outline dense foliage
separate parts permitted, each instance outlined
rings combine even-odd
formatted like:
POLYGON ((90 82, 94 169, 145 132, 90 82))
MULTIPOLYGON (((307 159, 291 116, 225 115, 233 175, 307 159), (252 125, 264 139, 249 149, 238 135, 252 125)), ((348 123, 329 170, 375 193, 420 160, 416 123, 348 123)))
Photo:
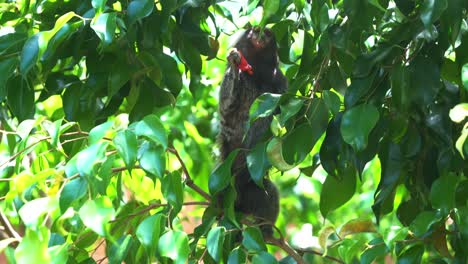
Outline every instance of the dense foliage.
POLYGON ((1 234, 0 249, 10 263, 112 263, 185 262, 274 263, 277 259, 284 263, 343 263, 400 262, 468 263, 468 124, 468 2, 464 0, 251 0, 247 1, 185 0, 0 0, 0 158, 1 234), (247 158, 252 177, 258 184, 267 173, 277 184, 281 192, 281 211, 275 232, 281 243, 266 244, 257 225, 233 211, 235 192, 231 185, 230 159, 218 165, 216 139, 218 126, 217 95, 225 67, 229 36, 248 24, 270 26, 278 41, 281 66, 289 80, 289 89, 285 95, 264 94, 251 106, 251 120, 274 114, 271 129, 273 136, 250 151, 247 158), (228 199, 221 210, 210 203, 210 196, 223 191, 228 199))

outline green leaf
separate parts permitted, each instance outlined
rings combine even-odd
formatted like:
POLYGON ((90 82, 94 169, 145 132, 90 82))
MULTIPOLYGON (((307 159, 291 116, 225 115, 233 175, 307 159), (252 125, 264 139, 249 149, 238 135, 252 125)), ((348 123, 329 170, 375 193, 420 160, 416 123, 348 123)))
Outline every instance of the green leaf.
POLYGON ((297 76, 310 74, 311 73, 312 63, 315 55, 313 50, 315 49, 309 48, 314 46, 314 40, 312 36, 309 32, 305 32, 304 35, 303 51, 302 52, 301 63, 298 72, 297 76))
POLYGON ((173 95, 176 96, 178 95, 182 87, 182 76, 180 72, 177 64, 175 60, 171 57, 163 53, 159 53, 157 57, 158 62, 161 68, 164 69, 164 73, 162 77, 164 83, 173 95))
POLYGON ((432 211, 424 211, 419 214, 416 218, 410 225, 410 229, 414 234, 416 237, 421 238, 428 234, 431 230, 432 225, 439 222, 442 219, 438 212, 432 211))
POLYGON ((110 131, 113 125, 113 121, 108 121, 106 122, 101 124, 95 127, 90 131, 88 140, 90 145, 96 144, 96 143, 107 135, 110 131))
POLYGON ((132 24, 138 20, 148 16, 152 13, 154 6, 154 1, 148 0, 132 0, 128 6, 127 10, 127 14, 129 21, 130 26, 132 24))
POLYGON ((320 201, 319 205, 321 214, 326 218, 330 212, 338 208, 344 204, 351 199, 355 192, 356 188, 356 173, 354 167, 347 167, 340 176, 342 178, 339 178, 328 175, 325 180, 323 184, 320 196, 320 201))
POLYGON ((79 177, 75 179, 68 182, 64 187, 60 195, 59 201, 60 209, 62 213, 65 213, 68 208, 73 204, 73 202, 77 201, 86 195, 88 186, 86 181, 83 177, 79 177))
POLYGON ((364 250, 360 257, 360 263, 363 264, 368 264, 375 263, 374 260, 383 258, 383 257, 387 255, 389 251, 386 245, 382 240, 381 238, 377 238, 372 241, 371 242, 369 246, 366 250, 364 250), (376 243, 373 242, 376 241, 376 243))
POLYGON ((145 247, 146 251, 150 256, 154 254, 158 248, 159 240, 165 224, 166 218, 163 214, 155 214, 144 219, 138 226, 136 231, 136 235, 141 244, 145 247))
POLYGON ((37 230, 26 229, 26 233, 19 244, 15 251, 15 259, 17 263, 51 263, 51 258, 48 251, 49 230, 45 227, 39 227, 39 229, 37 230))
POLYGON ((464 64, 462 68, 461 76, 463 84, 463 85, 468 92, 468 63, 466 64, 464 64))
POLYGON ((209 192, 213 195, 221 191, 227 187, 231 181, 231 167, 233 162, 239 151, 238 148, 230 153, 226 159, 214 169, 209 178, 209 192))
POLYGON ((161 236, 158 245, 159 251, 161 255, 169 258, 173 260, 178 264, 182 264, 186 262, 188 258, 190 250, 188 240, 187 234, 180 231, 170 230, 170 231, 161 236))
POLYGON ((468 103, 461 103, 457 105, 450 110, 449 115, 452 121, 457 123, 461 123, 467 116, 468 118, 468 103))
POLYGON ((424 252, 424 245, 419 244, 414 246, 410 245, 398 256, 398 260, 397 262, 398 264, 417 263, 422 263, 422 259, 424 252))
POLYGON ((257 228, 252 227, 248 227, 242 232, 243 238, 242 243, 246 249, 250 252, 255 253, 263 251, 266 251, 266 247, 261 231, 257 228))
POLYGON ((168 138, 164 127, 159 118, 155 115, 148 115, 136 124, 135 133, 139 136, 145 136, 151 140, 155 143, 160 144, 166 149, 168 144, 168 138))
POLYGON ((284 137, 282 152, 285 160, 288 164, 297 164, 303 161, 313 148, 318 140, 326 130, 328 122, 328 110, 323 100, 321 99, 315 98, 311 100, 307 115, 307 121, 297 127, 284 137))
POLYGON ((266 150, 267 148, 267 142, 263 142, 258 144, 251 150, 249 152, 246 157, 248 169, 250 173, 251 177, 257 185, 263 188, 263 179, 266 174, 266 172, 271 165, 268 159, 266 150))
POLYGON ((24 45, 22 51, 21 50, 20 63, 20 71, 23 76, 26 76, 29 71, 36 63, 39 57, 39 51, 40 53, 39 44, 39 34, 35 34, 28 39, 24 45))
POLYGON ((409 76, 410 72, 409 72, 408 68, 402 65, 398 65, 393 68, 391 78, 392 103, 397 107, 405 111, 409 108, 411 100, 410 96, 410 83, 409 85, 410 80, 409 76))
POLYGON ((278 262, 274 256, 265 251, 263 251, 258 254, 254 255, 252 259, 252 264, 260 264, 267 263, 271 264, 278 263, 278 262))
POLYGON ((368 137, 370 133, 377 123, 379 119, 379 113, 377 109, 373 105, 367 104, 361 104, 346 111, 343 116, 342 121, 340 128, 342 136, 344 141, 349 144, 358 152, 366 149, 368 142, 368 137))
POLYGON ((261 25, 265 25, 269 18, 275 14, 278 10, 280 5, 280 1, 278 0, 263 0, 263 16, 262 20, 261 25))
POLYGON ((162 146, 150 143, 151 142, 145 142, 141 147, 138 158, 140 165, 144 170, 157 177, 161 180, 165 173, 166 167, 166 155, 165 151, 162 146))
POLYGON ((92 0, 91 3, 93 7, 96 11, 97 14, 103 13, 101 12, 104 11, 106 4, 107 0, 92 0))
POLYGON ((431 186, 430 199, 433 209, 441 209, 448 214, 451 209, 455 207, 455 194, 456 188, 458 181, 458 176, 452 174, 442 176, 435 181, 431 186))
POLYGON ((103 42, 105 46, 110 44, 114 42, 115 33, 116 27, 116 17, 117 17, 116 13, 101 13, 91 21, 91 27, 102 41, 103 42))
POLYGON ((30 87, 29 83, 19 75, 14 77, 7 82, 7 102, 10 109, 14 117, 17 117, 20 122, 24 120, 34 118, 35 109, 34 96, 35 96, 33 87, 30 87))
POLYGON ((180 172, 175 171, 170 174, 166 174, 163 180, 162 185, 164 197, 173 208, 174 215, 181 211, 183 203, 183 198, 184 194, 180 172))
MULTIPOLYGON (((107 247, 106 254, 107 255, 109 259, 109 263, 122 263, 126 257, 131 247, 132 243, 132 235, 128 234, 121 237, 114 243, 113 242, 109 249, 109 247, 107 247)), ((65 262, 60 262, 63 263, 65 262)))
POLYGON ((437 21, 442 14, 444 12, 448 5, 447 0, 426 0, 422 3, 421 8, 421 12, 420 17, 422 21, 426 28, 430 28, 435 21, 437 21))
POLYGON ((295 165, 293 164, 288 164, 285 160, 283 156, 283 141, 279 138, 274 137, 269 143, 268 142, 266 153, 267 151, 267 157, 269 162, 276 168, 281 171, 286 171, 291 169, 295 167, 295 165))
POLYGON ((79 215, 84 224, 89 228, 101 236, 107 236, 110 225, 109 221, 113 220, 115 216, 115 209, 113 208, 112 201, 106 196, 102 196, 93 200, 89 200, 81 207, 79 211, 79 215))
POLYGON ((85 176, 91 177, 94 173, 95 168, 97 168, 97 165, 101 163, 105 158, 105 152, 107 148, 108 144, 107 142, 99 142, 94 144, 87 148, 77 154, 77 158, 76 162, 78 171, 79 171, 80 175, 85 176))
POLYGON ((13 75, 14 71, 18 64, 18 59, 15 57, 6 59, 0 61, 0 72, 2 73, 0 76, 0 101, 3 101, 7 95, 7 88, 6 84, 8 79, 13 75))
POLYGON ((252 103, 250 110, 249 118, 251 123, 257 119, 260 118, 269 116, 273 114, 275 110, 280 99, 281 95, 277 94, 265 93, 261 95, 252 103))
POLYGON ((35 229, 39 226, 41 226, 43 221, 42 216, 52 211, 58 207, 56 200, 48 197, 40 198, 28 202, 21 207, 19 211, 19 214, 25 226, 29 228, 35 229))
MULTIPOLYGON (((280 109, 281 111, 279 121, 280 119, 281 125, 283 125, 292 117, 296 115, 303 106, 305 101, 301 98, 295 97, 293 97, 288 99, 284 102, 280 103, 280 109)), ((283 96, 282 98, 287 98, 283 96)))
POLYGON ((118 133, 113 140, 116 148, 119 154, 123 159, 126 166, 129 171, 134 167, 137 157, 137 138, 134 132, 129 130, 125 130, 118 133))
POLYGON ((62 244, 64 245, 59 245, 53 246, 48 248, 49 254, 51 258, 51 264, 58 264, 67 263, 68 257, 68 252, 70 245, 66 244, 62 244))
POLYGON ((345 108, 348 109, 352 107, 357 103, 358 103, 361 98, 368 94, 371 88, 375 78, 376 74, 375 73, 361 78, 352 78, 350 86, 346 89, 344 98, 345 108))
POLYGON ((110 71, 108 78, 108 83, 107 88, 108 92, 107 95, 110 99, 111 98, 116 94, 117 94, 122 87, 131 79, 132 75, 132 69, 128 67, 127 62, 124 60, 119 58, 112 66, 112 68, 110 71))
POLYGON ((246 263, 247 256, 246 255, 245 251, 239 247, 237 247, 232 250, 228 257, 228 259, 227 263, 230 264, 242 264, 246 263))
POLYGON ((207 248, 208 252, 211 256, 217 263, 221 260, 223 251, 223 247, 224 239, 225 228, 223 227, 216 227, 212 229, 208 232, 207 239, 207 248))
POLYGON ((330 110, 333 115, 337 115, 340 109, 341 105, 341 101, 339 96, 334 92, 329 90, 325 90, 324 92, 323 90, 323 99, 328 109, 330 109, 330 110))

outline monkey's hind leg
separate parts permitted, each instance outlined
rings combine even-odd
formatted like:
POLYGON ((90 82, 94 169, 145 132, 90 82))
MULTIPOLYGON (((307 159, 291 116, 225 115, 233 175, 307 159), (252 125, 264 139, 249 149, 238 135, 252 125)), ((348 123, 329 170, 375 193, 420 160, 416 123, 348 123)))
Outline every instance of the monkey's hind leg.
POLYGON ((275 185, 268 179, 264 179, 264 189, 260 188, 251 180, 239 188, 238 195, 237 209, 244 213, 253 215, 255 217, 259 218, 258 223, 263 223, 260 227, 265 237, 273 237, 273 226, 279 214, 279 193, 275 185))

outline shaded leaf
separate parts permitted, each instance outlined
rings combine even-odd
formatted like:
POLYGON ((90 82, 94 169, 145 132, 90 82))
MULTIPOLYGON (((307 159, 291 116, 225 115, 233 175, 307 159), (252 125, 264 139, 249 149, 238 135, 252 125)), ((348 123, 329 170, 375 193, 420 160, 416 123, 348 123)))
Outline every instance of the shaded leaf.
POLYGON ((367 104, 362 104, 352 108, 345 112, 343 116, 340 128, 342 136, 344 141, 352 146, 356 151, 360 151, 364 150, 367 146, 368 142, 368 137, 370 133, 377 123, 379 119, 379 113, 377 109, 373 105, 367 104))
POLYGON ((271 165, 268 160, 267 153, 267 142, 263 142, 258 144, 248 153, 246 158, 247 162, 248 169, 251 177, 257 185, 263 188, 263 179, 268 169, 271 165))
POLYGON ((261 232, 260 229, 252 227, 246 227, 242 234, 243 234, 242 244, 243 244, 246 249, 250 252, 259 252, 266 251, 266 246, 261 232))
POLYGON ((154 1, 148 0, 134 0, 129 3, 129 4, 127 9, 129 22, 130 25, 137 21, 138 20, 148 16, 152 13, 154 6, 154 1))
POLYGON ((208 252, 213 258, 216 262, 220 261, 222 257, 223 249, 224 238, 225 228, 223 227, 216 227, 212 229, 208 232, 207 239, 207 248, 208 252))
POLYGON ((340 178, 335 177, 328 175, 323 184, 320 196, 320 211, 323 216, 327 217, 328 213, 338 208, 344 204, 351 199, 355 192, 356 188, 356 173, 354 167, 349 167, 344 170, 342 175, 339 176, 340 178))
POLYGON ((231 167, 233 162, 239 151, 240 150, 233 150, 229 155, 222 163, 217 166, 211 174, 209 178, 209 182, 208 184, 210 193, 214 195, 215 194, 221 191, 226 188, 229 184, 231 180, 231 167))

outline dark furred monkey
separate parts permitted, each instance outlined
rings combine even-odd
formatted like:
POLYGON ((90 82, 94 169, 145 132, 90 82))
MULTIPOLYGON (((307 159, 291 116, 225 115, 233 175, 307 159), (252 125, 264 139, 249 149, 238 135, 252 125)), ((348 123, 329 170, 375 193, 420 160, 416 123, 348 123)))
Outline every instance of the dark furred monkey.
MULTIPOLYGON (((249 110, 254 100, 263 93, 283 93, 287 88, 287 80, 278 66, 277 46, 273 34, 269 29, 265 29, 262 34, 260 28, 253 28, 245 31, 235 45, 235 49, 228 56, 228 66, 221 86, 219 100, 220 124, 219 142, 222 161, 226 159, 230 152, 236 149, 241 149, 232 166, 232 174, 235 178, 235 184, 237 195, 235 206, 236 210, 268 221, 272 223, 276 221, 279 211, 279 194, 274 184, 269 179, 264 178, 264 189, 257 186, 250 176, 246 161, 246 152, 257 144, 268 130, 272 117, 263 118, 256 120, 247 131, 247 125, 249 117, 249 110)), ((271 236, 273 231, 271 226, 267 225, 262 227, 264 235, 271 236)))

